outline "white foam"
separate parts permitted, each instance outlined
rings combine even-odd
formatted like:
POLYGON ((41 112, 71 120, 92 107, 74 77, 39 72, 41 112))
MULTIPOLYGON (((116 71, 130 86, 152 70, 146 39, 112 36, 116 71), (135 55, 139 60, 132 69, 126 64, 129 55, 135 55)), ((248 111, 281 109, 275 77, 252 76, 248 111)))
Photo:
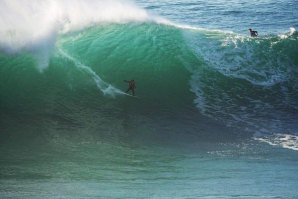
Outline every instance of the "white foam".
POLYGON ((280 146, 284 148, 293 150, 298 151, 298 137, 297 135, 287 134, 272 134, 274 135, 270 135, 264 136, 266 135, 260 136, 256 136, 254 139, 259 141, 262 142, 269 144, 273 146, 280 146))
POLYGON ((181 29, 192 30, 207 33, 213 33, 234 34, 234 32, 232 31, 216 29, 212 29, 204 28, 187 24, 185 24, 174 22, 162 17, 158 16, 151 16, 152 21, 153 21, 160 24, 171 26, 181 29))
POLYGON ((291 27, 288 32, 281 34, 278 36, 282 39, 286 39, 293 35, 296 31, 297 30, 293 27, 291 27))

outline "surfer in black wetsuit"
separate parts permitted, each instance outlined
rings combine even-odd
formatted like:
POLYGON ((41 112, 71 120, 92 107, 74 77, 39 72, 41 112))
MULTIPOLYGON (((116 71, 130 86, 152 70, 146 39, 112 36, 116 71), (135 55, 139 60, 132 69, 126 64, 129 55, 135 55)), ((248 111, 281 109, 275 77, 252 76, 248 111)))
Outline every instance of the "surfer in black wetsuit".
POLYGON ((249 29, 251 37, 257 37, 258 36, 258 32, 254 30, 252 30, 251 28, 249 29))
POLYGON ((123 81, 129 84, 128 91, 127 89, 126 93, 130 91, 131 89, 133 96, 135 95, 136 83, 134 80, 128 80, 130 81, 125 80, 123 81))

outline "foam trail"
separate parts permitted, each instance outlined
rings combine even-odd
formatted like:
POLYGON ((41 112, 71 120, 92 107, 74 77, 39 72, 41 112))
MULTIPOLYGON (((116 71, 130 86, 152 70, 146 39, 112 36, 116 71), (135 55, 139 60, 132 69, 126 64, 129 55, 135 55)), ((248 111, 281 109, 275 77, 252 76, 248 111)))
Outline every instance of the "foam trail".
POLYGON ((271 135, 265 136, 258 137, 260 136, 256 136, 254 139, 259 141, 262 142, 269 144, 273 146, 280 146, 284 148, 293 150, 298 151, 298 136, 289 134, 275 134, 271 135))
POLYGON ((114 87, 110 84, 109 84, 104 81, 89 67, 83 64, 74 58, 72 57, 60 48, 58 48, 59 53, 64 57, 73 62, 77 68, 78 68, 82 71, 90 75, 94 81, 95 81, 96 85, 104 95, 108 95, 112 97, 114 97, 118 94, 119 95, 126 95, 130 96, 130 95, 124 92, 119 89, 114 87))

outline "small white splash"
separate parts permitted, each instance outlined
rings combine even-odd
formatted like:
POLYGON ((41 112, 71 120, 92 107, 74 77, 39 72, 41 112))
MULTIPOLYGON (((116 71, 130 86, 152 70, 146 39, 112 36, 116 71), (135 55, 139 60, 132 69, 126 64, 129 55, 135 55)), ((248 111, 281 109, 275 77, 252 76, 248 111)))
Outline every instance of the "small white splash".
POLYGON ((283 34, 281 34, 278 36, 282 39, 286 39, 293 35, 296 31, 297 30, 293 27, 291 27, 289 31, 283 34))
POLYGON ((279 146, 284 148, 293 150, 298 151, 298 136, 296 135, 289 134, 285 133, 287 134, 276 134, 264 136, 256 136, 254 139, 259 141, 262 142, 269 144, 273 146, 279 146))

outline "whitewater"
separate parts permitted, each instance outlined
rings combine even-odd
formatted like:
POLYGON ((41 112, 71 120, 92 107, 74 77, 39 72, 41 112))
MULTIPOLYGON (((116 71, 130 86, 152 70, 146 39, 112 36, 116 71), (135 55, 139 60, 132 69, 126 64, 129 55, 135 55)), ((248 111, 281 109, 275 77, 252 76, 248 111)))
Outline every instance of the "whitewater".
POLYGON ((0 4, 0 155, 0 198, 199 198, 294 198, 298 196, 297 188, 298 112, 298 49, 297 16, 295 9, 298 5, 296 1, 228 1, 217 0, 213 2, 195 1, 185 1, 71 0, 52 0, 38 1, 2 0, 0 4), (136 99, 126 92, 128 85, 122 81, 135 79, 137 83, 136 99), (248 28, 258 29, 259 36, 255 38, 249 37, 248 28))

